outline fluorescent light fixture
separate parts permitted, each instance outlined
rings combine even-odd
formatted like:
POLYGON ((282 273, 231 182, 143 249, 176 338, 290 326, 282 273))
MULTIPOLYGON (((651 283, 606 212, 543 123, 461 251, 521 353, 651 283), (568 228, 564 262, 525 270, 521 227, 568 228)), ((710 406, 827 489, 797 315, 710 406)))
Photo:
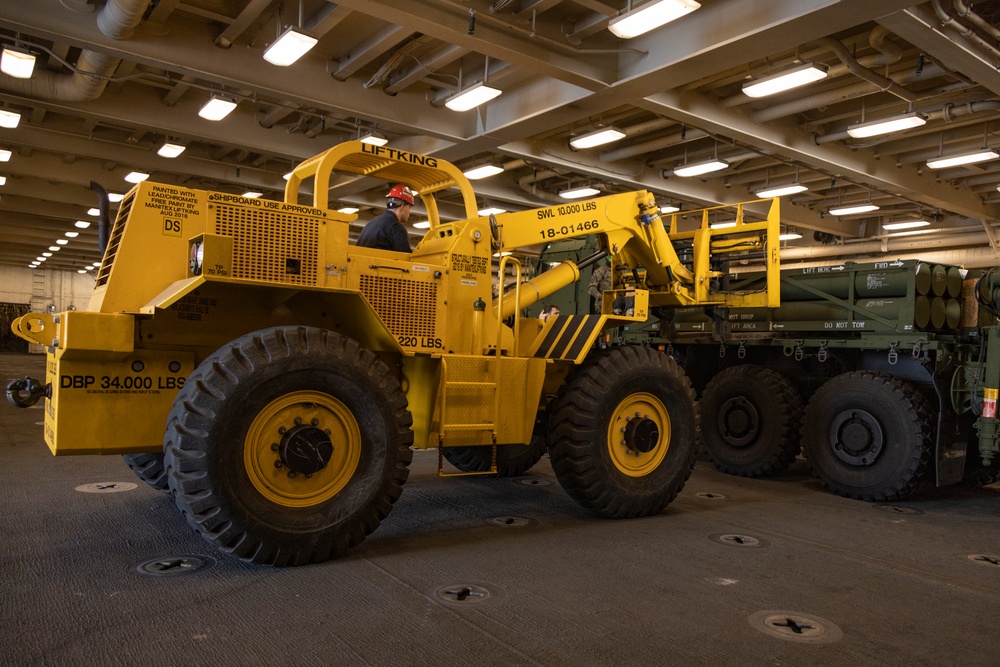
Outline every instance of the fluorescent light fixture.
POLYGON ((0 162, 6 162, 10 160, 12 156, 12 151, 5 149, 0 149, 0 162))
POLYGON ((779 186, 763 190, 757 191, 756 196, 763 199, 790 195, 808 190, 807 186, 796 183, 784 186, 779 186))
POLYGON ((31 78, 35 64, 35 56, 24 50, 13 47, 4 47, 0 59, 0 71, 11 76, 17 78, 26 79, 31 78))
POLYGON ((802 235, 798 233, 793 232, 784 233, 779 235, 779 241, 794 240, 801 239, 802 235))
POLYGON ((584 149, 589 148, 619 140, 625 137, 626 133, 621 129, 612 126, 597 129, 588 133, 571 138, 569 144, 576 149, 584 149))
POLYGON ((715 159, 706 161, 687 164, 678 167, 673 170, 674 175, 682 177, 692 177, 728 168, 729 163, 723 160, 715 159))
POLYGON ((79 236, 79 232, 72 231, 68 231, 63 234, 67 237, 71 238, 75 238, 79 236))
POLYGON ((719 222, 710 224, 709 227, 712 229, 721 229, 734 227, 737 225, 736 221, 728 221, 726 222, 719 222))
POLYGON ((915 230, 896 232, 886 235, 888 236, 908 236, 929 234, 934 233, 939 230, 935 230, 915 230))
POLYGON ((42 256, 38 256, 35 261, 40 263, 46 261, 47 259, 47 257, 42 256))
POLYGON ((757 98, 774 94, 820 80, 826 77, 829 69, 824 65, 811 63, 805 63, 793 68, 772 74, 756 80, 743 84, 743 93, 750 97, 757 98))
POLYGON ((263 192, 251 191, 246 191, 241 196, 245 198, 257 198, 262 196, 263 192))
POLYGON ((265 50, 263 58, 267 61, 277 66, 288 66, 294 63, 313 47, 317 43, 317 39, 289 27, 280 37, 265 50))
POLYGON ((479 167, 473 168, 463 172, 466 177, 471 180, 477 180, 486 178, 503 172, 504 168, 498 165, 487 164, 479 167))
POLYGON ((109 202, 113 203, 117 203, 122 201, 124 197, 124 194, 118 193, 108 193, 109 202))
POLYGON ((54 246, 49 246, 49 251, 54 252, 60 251, 61 247, 57 245, 52 245, 54 246))
POLYGON ((149 178, 150 175, 147 173, 136 171, 132 171, 124 177, 124 180, 128 181, 128 182, 137 184, 149 178))
POLYGON ((6 184, 7 178, 6 176, 0 176, 0 186, 2 186, 6 184))
POLYGON ((91 216, 95 216, 95 217, 100 215, 100 209, 98 208, 92 208, 88 209, 87 214, 91 216))
POLYGON ((507 210, 502 208, 496 207, 489 207, 478 210, 478 215, 481 216, 486 217, 486 216, 499 214, 507 212, 507 210))
POLYGON ((906 221, 891 223, 882 224, 884 230, 901 230, 929 226, 931 222, 924 220, 914 220, 910 221, 906 221))
POLYGON ((601 191, 589 186, 582 186, 584 187, 571 188, 561 191, 558 193, 561 198, 568 199, 575 199, 599 195, 601 191))
POLYGON ((92 225, 90 221, 77 220, 74 224, 76 228, 84 229, 88 228, 92 225))
POLYGON ((88 271, 85 269, 79 269, 77 272, 80 274, 84 274, 88 271))
POLYGON ((996 151, 988 149, 982 149, 976 152, 959 154, 952 156, 944 157, 944 156, 927 161, 928 168, 935 169, 940 169, 991 160, 1000 157, 996 151))
POLYGON ((376 146, 383 146, 388 143, 388 139, 377 132, 373 131, 367 133, 358 140, 364 143, 376 146))
POLYGON ((4 110, 0 110, 0 128, 12 129, 17 127, 22 116, 18 113, 4 110))
POLYGON ((57 239, 55 242, 56 244, 62 246, 62 245, 66 245, 70 242, 69 241, 65 239, 57 239))
POLYGON ((681 210, 679 206, 671 204, 668 204, 660 208, 660 213, 665 214, 669 214, 678 212, 681 210))
POLYGON ((621 39, 630 39, 661 26, 685 15, 699 8, 700 4, 692 0, 654 0, 640 7, 615 17, 608 22, 608 29, 621 39))
POLYGON ((283 174, 282 178, 287 181, 290 180, 290 179, 294 172, 294 170, 283 174))
POLYGON ((181 145, 170 143, 164 143, 157 152, 161 157, 168 158, 176 158, 182 153, 183 153, 186 147, 181 145))
POLYGON ((905 114, 883 119, 850 125, 847 130, 848 134, 854 138, 864 138, 891 133, 924 125, 927 121, 927 117, 916 112, 905 114))
POLYGON ((421 221, 412 224, 415 229, 430 229, 430 221, 421 221))
POLYGON ((337 209, 339 213, 348 214, 354 214, 358 213, 360 209, 357 207, 350 206, 346 206, 341 208, 337 209))
POLYGON ((208 102, 202 107, 198 113, 199 116, 207 120, 214 121, 219 121, 223 119, 236 108, 237 103, 234 99, 212 96, 208 102))
POLYGON ((501 89, 494 88, 481 81, 471 86, 448 98, 445 103, 446 107, 454 111, 467 111, 493 99, 502 93, 501 89))
POLYGON ((84 267, 85 269, 90 270, 97 268, 97 265, 95 264, 91 264, 93 265, 88 265, 84 267))
POLYGON ((866 213, 879 210, 880 206, 869 203, 865 204, 849 206, 830 209, 828 211, 830 215, 839 216, 844 216, 848 215, 866 213))
MULTIPOLYGON (((51 252, 46 252, 42 253, 42 256, 46 258, 53 256, 51 252)), ((42 261, 44 261, 43 259, 42 261)))

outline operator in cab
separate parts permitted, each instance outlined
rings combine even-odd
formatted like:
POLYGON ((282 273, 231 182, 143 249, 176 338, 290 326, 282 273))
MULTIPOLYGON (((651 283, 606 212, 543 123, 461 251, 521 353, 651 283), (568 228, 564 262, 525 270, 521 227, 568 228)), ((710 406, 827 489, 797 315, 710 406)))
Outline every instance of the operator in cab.
POLYGON ((387 208, 383 213, 369 221, 362 230, 357 241, 358 246, 375 248, 408 253, 412 252, 407 231, 404 225, 408 220, 414 201, 413 191, 405 185, 398 184, 393 186, 387 195, 387 208))

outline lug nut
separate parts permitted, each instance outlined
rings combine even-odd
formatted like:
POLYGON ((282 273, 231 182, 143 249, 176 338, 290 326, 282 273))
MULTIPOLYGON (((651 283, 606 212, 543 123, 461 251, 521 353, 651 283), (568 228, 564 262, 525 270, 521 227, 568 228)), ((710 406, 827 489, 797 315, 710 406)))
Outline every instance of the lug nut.
POLYGON ((280 461, 275 461, 275 464, 274 464, 276 468, 280 469, 283 465, 282 461, 278 460, 280 461))
POLYGON ((320 421, 316 418, 313 418, 310 423, 312 425, 311 426, 315 427, 318 426, 319 422, 320 421))
POLYGON ((302 421, 303 420, 299 417, 295 417, 294 420, 295 425, 301 425, 302 421))
POLYGON ((278 433, 282 435, 284 435, 286 432, 286 428, 283 426, 282 426, 278 428, 278 433))
POLYGON ((296 472, 294 471, 289 471, 288 473, 288 477, 291 479, 296 477, 296 472))
POLYGON ((271 451, 278 451, 279 446, 278 445, 277 443, 272 443, 270 446, 271 451))

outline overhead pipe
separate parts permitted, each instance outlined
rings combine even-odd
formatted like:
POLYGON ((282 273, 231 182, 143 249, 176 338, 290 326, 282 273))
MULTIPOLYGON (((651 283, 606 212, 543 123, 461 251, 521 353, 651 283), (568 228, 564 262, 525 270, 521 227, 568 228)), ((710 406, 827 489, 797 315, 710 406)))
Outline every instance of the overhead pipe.
POLYGON ((920 99, 919 95, 910 91, 891 79, 880 75, 860 64, 850 53, 841 41, 828 37, 817 40, 821 44, 830 48, 847 67, 852 74, 877 86, 882 90, 898 97, 908 102, 914 102, 920 99))
POLYGON ((939 249, 944 245, 951 248, 975 246, 989 243, 984 230, 949 233, 944 241, 939 234, 935 238, 895 237, 887 237, 881 239, 858 241, 832 245, 782 248, 780 253, 783 266, 786 261, 804 260, 825 257, 835 257, 847 259, 857 255, 877 253, 882 254, 894 252, 917 250, 930 248, 939 249))
POLYGON ((610 162, 624 159, 682 143, 709 136, 707 132, 689 127, 688 129, 668 135, 629 146, 604 152, 599 155, 601 160, 610 162))
POLYGON ((1000 57, 1000 50, 979 36, 973 28, 949 14, 942 4, 940 0, 931 0, 932 7, 941 21, 942 30, 946 33, 961 36, 983 52, 977 55, 991 62, 996 62, 1000 57))
MULTIPOLYGON (((718 154, 718 159, 728 162, 739 162, 744 160, 762 157, 760 153, 752 151, 744 151, 746 152, 736 153, 726 155, 718 154)), ((674 175, 674 169, 662 169, 660 173, 661 178, 666 179, 674 175)), ((657 161, 661 163, 668 161, 676 161, 677 157, 670 160, 657 161)), ((706 177, 711 177, 711 173, 703 175, 706 177)))
MULTIPOLYGON (((882 91, 881 87, 869 82, 860 82, 835 89, 803 97, 770 107, 754 111, 749 115, 755 123, 762 123, 851 99, 867 96, 882 91)), ((920 75, 911 71, 900 78, 896 83, 903 84, 909 83, 917 79, 924 80, 947 74, 948 72, 936 64, 926 65, 920 75)))
POLYGON ((475 22, 477 18, 501 27, 502 29, 519 33, 523 36, 564 50, 572 54, 581 55, 613 54, 634 53, 644 57, 649 54, 645 51, 631 47, 619 48, 582 48, 551 38, 536 31, 535 26, 525 27, 507 21, 490 13, 477 13, 470 9, 467 4, 463 4, 455 0, 440 0, 443 4, 451 6, 463 12, 468 12, 470 20, 470 35, 474 30, 475 22))
POLYGON ((552 170, 542 170, 544 171, 533 172, 518 179, 518 184, 521 189, 537 198, 555 203, 564 203, 566 200, 558 196, 547 191, 536 188, 535 185, 538 181, 545 179, 564 175, 552 170))
MULTIPOLYGON (((889 31, 881 26, 877 26, 868 34, 868 41, 871 47, 880 53, 864 56, 856 60, 863 67, 884 66, 894 64, 902 58, 903 49, 888 38, 889 31)), ((787 59, 788 64, 796 62, 808 62, 827 52, 827 47, 815 47, 804 51, 800 50, 795 58, 787 59)), ((753 102, 756 98, 752 98, 742 92, 720 100, 720 107, 727 108, 753 102)), ((845 75, 850 71, 845 64, 831 66, 828 70, 828 79, 833 79, 845 75)), ((780 66, 786 63, 780 62, 772 64, 780 66)))
POLYGON ((1000 30, 984 19, 975 13, 967 6, 963 0, 953 0, 953 5, 958 16, 969 21, 986 35, 992 39, 1000 41, 1000 30))
MULTIPOLYGON (((940 146, 943 137, 946 144, 969 139, 970 135, 959 136, 957 131, 972 125, 981 123, 985 121, 971 117, 967 117, 960 121, 950 116, 946 116, 945 121, 955 124, 942 128, 932 128, 928 130, 925 128, 914 136, 910 136, 886 143, 879 147, 878 152, 880 157, 892 157, 917 150, 940 146)), ((950 113, 956 108, 953 104, 947 113, 950 113)))
MULTIPOLYGON (((928 121, 933 120, 945 120, 949 121, 954 118, 986 111, 1000 111, 1000 100, 981 100, 960 105, 948 104, 941 108, 933 111, 918 110, 922 115, 926 116, 928 121)), ((851 138, 846 129, 814 137, 814 142, 818 145, 851 138)))
MULTIPOLYGON (((120 58, 90 50, 82 50, 78 58, 74 70, 70 75, 37 68, 30 79, 21 79, 0 74, 0 88, 30 97, 72 102, 91 101, 100 97, 121 61, 120 58)), ((129 38, 141 20, 149 0, 108 0, 96 17, 98 27, 105 36, 118 40, 129 38)))
MULTIPOLYGON (((782 269, 798 269, 836 264, 845 260, 858 261, 867 261, 891 259, 905 260, 910 259, 919 260, 935 264, 955 264, 959 263, 954 254, 956 249, 940 249, 929 251, 919 249, 895 249, 888 251, 877 250, 846 256, 841 259, 813 258, 802 258, 798 261, 786 258, 786 253, 791 252, 793 248, 782 248, 782 269)), ((963 249, 960 262, 964 268, 969 269, 996 267, 1000 261, 986 239, 986 235, 981 233, 982 243, 963 249)), ((740 266, 740 271, 763 271, 765 267, 761 266, 740 266)), ((832 246, 837 249, 843 246, 832 246)))

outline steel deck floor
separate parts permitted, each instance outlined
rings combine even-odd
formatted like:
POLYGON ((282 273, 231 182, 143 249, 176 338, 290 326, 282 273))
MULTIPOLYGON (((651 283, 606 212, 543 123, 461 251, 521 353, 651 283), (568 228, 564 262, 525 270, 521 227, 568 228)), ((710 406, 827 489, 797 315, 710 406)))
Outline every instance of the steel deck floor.
MULTIPOLYGON (((823 492, 801 460, 776 479, 750 480, 723 475, 701 461, 679 498, 659 516, 623 522, 596 518, 577 506, 557 483, 546 458, 522 479, 436 478, 437 452, 416 452, 405 491, 386 522, 359 547, 340 560, 302 568, 278 569, 245 565, 213 550, 190 529, 168 498, 137 481, 119 457, 51 457, 42 440, 42 407, 21 410, 0 406, 0 488, 3 492, 0 613, 0 665, 468 665, 901 665, 999 665, 1000 656, 1000 487, 931 489, 889 508, 845 499, 823 492), (154 559, 170 572, 170 560, 187 555, 208 557, 209 566, 182 576, 140 575, 136 566, 154 559), (81 494, 79 484, 140 483, 133 491, 81 494)), ((44 375, 41 357, 0 356, 0 378, 44 375)))

